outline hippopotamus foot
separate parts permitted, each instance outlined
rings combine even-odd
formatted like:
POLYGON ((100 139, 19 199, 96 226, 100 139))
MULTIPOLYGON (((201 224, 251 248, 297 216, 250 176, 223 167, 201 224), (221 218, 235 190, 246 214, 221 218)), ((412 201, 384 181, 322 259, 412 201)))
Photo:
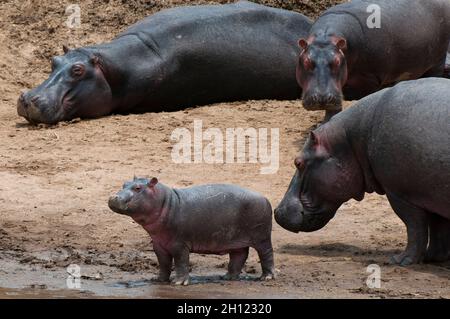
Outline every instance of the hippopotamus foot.
POLYGON ((156 276, 150 279, 150 282, 157 283, 157 284, 170 283, 170 279, 164 276, 159 275, 157 276, 156 276))
POLYGON ((270 238, 267 240, 262 242, 254 247, 256 250, 258 254, 260 261, 262 269, 262 276, 259 278, 262 280, 270 280, 275 279, 274 264, 273 251, 272 244, 270 238))
POLYGON ((391 262, 403 266, 419 263, 424 260, 428 242, 428 224, 429 214, 423 209, 416 207, 392 193, 387 193, 387 196, 390 203, 395 212, 405 224, 407 228, 407 233, 408 241, 406 249, 403 253, 396 255, 391 258, 391 262))
POLYGON ((181 285, 185 286, 189 284, 189 249, 184 244, 180 244, 181 247, 175 247, 174 250, 175 276, 171 283, 177 285, 181 285))
POLYGON ((411 257, 409 252, 406 251, 402 253, 392 256, 390 260, 390 263, 395 265, 406 266, 414 264, 419 262, 419 260, 417 258, 411 257))
POLYGON ((430 239, 429 244, 425 258, 425 262, 442 262, 450 260, 450 220, 442 217, 436 214, 429 214, 429 223, 430 239))
POLYGON ((189 285, 190 281, 189 275, 187 274, 188 275, 177 276, 172 280, 172 284, 177 285, 181 285, 185 286, 189 285))
POLYGON ((274 280, 276 278, 274 272, 272 271, 271 273, 267 273, 262 275, 259 279, 262 281, 267 281, 274 280))
POLYGON ((239 250, 233 250, 229 255, 230 259, 228 267, 228 272, 221 278, 224 280, 238 280, 242 270, 248 257, 249 251, 249 247, 245 247, 247 248, 237 249, 239 250))

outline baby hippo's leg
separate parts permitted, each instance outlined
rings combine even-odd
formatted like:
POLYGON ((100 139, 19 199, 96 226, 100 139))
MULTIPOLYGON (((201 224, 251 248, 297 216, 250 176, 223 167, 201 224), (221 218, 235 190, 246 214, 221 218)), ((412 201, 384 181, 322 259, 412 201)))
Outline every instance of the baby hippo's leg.
POLYGON ((271 240, 270 238, 261 242, 254 246, 258 254, 260 261, 262 269, 262 276, 259 278, 262 280, 270 280, 275 279, 274 266, 273 250, 271 240))
POLYGON ((162 247, 156 244, 154 244, 154 250, 158 260, 159 266, 159 274, 156 280, 160 282, 169 282, 170 276, 172 269, 172 263, 173 259, 169 252, 168 252, 162 247))
POLYGON ((189 285, 189 249, 185 244, 176 245, 173 249, 173 253, 175 266, 175 278, 171 281, 176 285, 189 285))
POLYGON ((226 275, 222 277, 225 280, 238 280, 243 267, 244 267, 246 261, 248 257, 249 251, 249 247, 244 248, 231 251, 229 255, 230 259, 228 267, 228 271, 226 275))

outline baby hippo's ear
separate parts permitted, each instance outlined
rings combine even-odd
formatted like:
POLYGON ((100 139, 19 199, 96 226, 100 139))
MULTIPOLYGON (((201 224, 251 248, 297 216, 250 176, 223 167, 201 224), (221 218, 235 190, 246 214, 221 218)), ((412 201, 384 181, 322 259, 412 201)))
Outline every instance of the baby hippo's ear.
POLYGON ((63 50, 64 54, 67 54, 70 50, 70 49, 67 45, 63 45, 63 50))
POLYGON ((158 179, 155 177, 154 177, 148 182, 147 186, 148 184, 148 187, 152 188, 155 187, 158 182, 158 179))

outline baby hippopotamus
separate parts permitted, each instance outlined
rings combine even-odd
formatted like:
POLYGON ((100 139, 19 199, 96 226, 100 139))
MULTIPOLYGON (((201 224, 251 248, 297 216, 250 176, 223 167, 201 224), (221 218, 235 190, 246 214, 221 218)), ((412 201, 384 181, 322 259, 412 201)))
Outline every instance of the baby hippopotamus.
POLYGON ((249 251, 249 247, 256 249, 262 266, 262 280, 269 280, 274 278, 274 267, 273 252, 271 240, 272 220, 272 208, 270 202, 260 194, 232 185, 218 184, 197 186, 184 189, 174 189, 159 183, 157 178, 134 178, 134 180, 124 183, 123 189, 109 199, 108 205, 114 212, 130 216, 148 232, 153 241, 153 247, 159 262, 160 271, 157 281, 168 282, 171 274, 173 259, 175 264, 175 278, 171 281, 177 285, 189 285, 189 256, 190 252, 205 254, 229 254, 230 260, 227 273, 223 278, 227 280, 237 280, 246 261, 249 251))

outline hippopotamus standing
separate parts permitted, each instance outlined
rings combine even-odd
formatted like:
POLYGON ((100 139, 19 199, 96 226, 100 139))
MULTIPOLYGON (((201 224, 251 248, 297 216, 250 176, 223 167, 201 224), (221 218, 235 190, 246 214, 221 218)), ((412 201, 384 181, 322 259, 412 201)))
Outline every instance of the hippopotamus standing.
POLYGON ((324 12, 313 25, 307 38, 298 40, 302 50, 297 69, 297 80, 303 91, 303 106, 309 110, 326 110, 325 121, 341 110, 343 94, 347 100, 356 100, 383 88, 404 80, 411 80, 423 77, 442 76, 450 37, 450 0, 360 0, 335 6, 324 12), (372 23, 371 16, 373 5, 378 5, 381 11, 380 28, 369 28, 368 19, 372 23))
POLYGON ((109 199, 109 206, 113 211, 130 216, 149 233, 153 241, 153 247, 158 259, 160 270, 158 281, 169 281, 173 258, 176 274, 173 283, 187 285, 189 281, 189 253, 216 254, 229 254, 230 260, 227 273, 224 278, 230 280, 237 280, 248 256, 250 246, 257 250, 262 268, 262 274, 261 279, 268 280, 274 278, 274 270, 273 251, 271 241, 272 217, 272 209, 269 201, 260 194, 232 185, 205 185, 182 189, 173 189, 163 185, 156 179, 136 178, 132 181, 125 183, 121 191, 109 199))
POLYGON ((405 82, 366 97, 311 133, 300 156, 295 161, 297 171, 284 198, 275 211, 275 219, 282 227, 293 232, 318 230, 325 226, 343 203, 351 199, 361 201, 366 193, 386 194, 393 209, 406 225, 408 238, 407 250, 392 258, 394 262, 403 265, 424 261, 442 261, 450 259, 450 149, 449 145, 450 127, 450 80, 441 78, 431 78, 405 82))
POLYGON ((188 6, 164 10, 149 17, 132 26, 109 43, 71 50, 65 49, 65 55, 53 59, 52 66, 53 70, 48 79, 36 88, 20 96, 18 103, 18 114, 33 123, 52 123, 77 117, 94 118, 116 113, 171 111, 193 106, 221 102, 255 99, 295 99, 301 96, 301 91, 295 80, 295 67, 298 54, 297 37, 307 35, 312 22, 302 14, 242 1, 234 4, 220 5, 188 6))

